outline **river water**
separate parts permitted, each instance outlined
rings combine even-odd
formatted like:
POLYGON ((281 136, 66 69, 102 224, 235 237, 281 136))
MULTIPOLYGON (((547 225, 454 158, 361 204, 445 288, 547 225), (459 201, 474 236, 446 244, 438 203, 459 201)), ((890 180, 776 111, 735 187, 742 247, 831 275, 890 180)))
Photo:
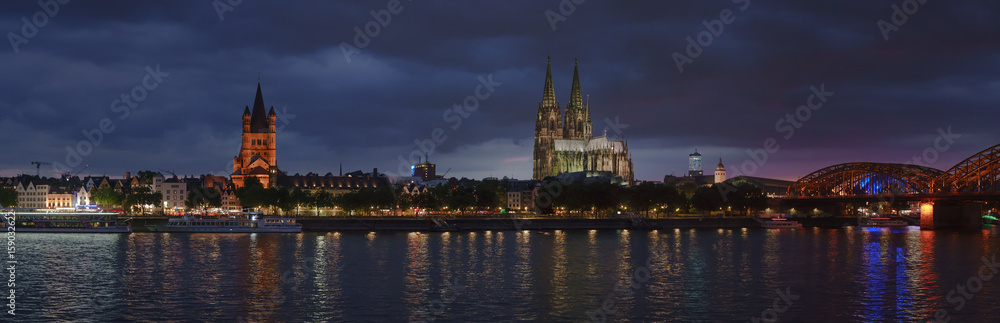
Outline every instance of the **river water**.
POLYGON ((16 317, 19 321, 287 321, 427 321, 450 322, 501 321, 671 321, 704 322, 752 321, 757 318, 791 322, 930 321, 939 310, 953 322, 1000 322, 1000 280, 984 262, 998 255, 998 232, 994 226, 975 232, 923 231, 914 226, 906 229, 869 229, 863 228, 776 230, 748 229, 686 230, 515 231, 428 233, 179 234, 156 233, 110 234, 17 234, 16 317))

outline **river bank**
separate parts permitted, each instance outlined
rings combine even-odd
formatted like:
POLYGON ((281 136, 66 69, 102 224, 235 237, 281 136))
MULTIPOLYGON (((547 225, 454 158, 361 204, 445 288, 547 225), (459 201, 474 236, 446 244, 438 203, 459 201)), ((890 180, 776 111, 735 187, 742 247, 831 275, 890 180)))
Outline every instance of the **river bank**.
MULTIPOLYGON (((615 230, 628 229, 643 230, 666 229, 716 229, 761 228, 759 224, 751 218, 700 218, 686 217, 684 218, 623 219, 542 218, 470 218, 450 219, 428 218, 405 219, 393 218, 301 218, 297 221, 303 225, 303 231, 327 232, 334 231, 472 231, 501 230, 575 230, 606 229, 615 230)), ((848 225, 856 225, 857 219, 850 217, 826 217, 822 218, 796 218, 804 227, 838 228, 848 225)), ((147 225, 167 223, 165 219, 147 219, 137 218, 132 220, 134 232, 148 232, 147 225)))

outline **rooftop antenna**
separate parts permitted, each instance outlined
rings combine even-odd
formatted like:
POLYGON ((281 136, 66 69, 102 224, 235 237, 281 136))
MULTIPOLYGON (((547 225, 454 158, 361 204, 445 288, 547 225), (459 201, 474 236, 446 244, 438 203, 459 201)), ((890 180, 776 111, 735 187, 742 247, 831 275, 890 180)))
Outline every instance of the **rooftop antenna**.
POLYGON ((425 152, 425 156, 424 160, 426 164, 429 164, 429 161, 428 154, 429 153, 425 152))

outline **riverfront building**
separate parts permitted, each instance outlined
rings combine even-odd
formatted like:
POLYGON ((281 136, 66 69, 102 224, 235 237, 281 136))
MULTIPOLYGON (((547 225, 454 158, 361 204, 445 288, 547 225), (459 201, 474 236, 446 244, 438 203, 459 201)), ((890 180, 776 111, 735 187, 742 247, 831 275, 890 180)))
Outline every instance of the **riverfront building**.
POLYGON ((603 171, 609 172, 623 179, 624 184, 628 185, 634 180, 633 167, 627 144, 624 140, 610 140, 606 134, 596 137, 592 137, 592 127, 589 104, 583 101, 579 78, 578 67, 574 66, 574 74, 570 97, 564 115, 556 98, 552 78, 551 61, 547 67, 543 98, 538 108, 534 138, 533 171, 532 179, 538 180, 564 173, 603 171))
POLYGON ((236 187, 242 187, 246 178, 256 177, 266 189, 276 183, 276 178, 279 172, 276 160, 276 115, 272 106, 266 114, 260 85, 258 82, 252 113, 248 105, 242 116, 242 138, 240 151, 233 159, 233 171, 231 178, 236 187))

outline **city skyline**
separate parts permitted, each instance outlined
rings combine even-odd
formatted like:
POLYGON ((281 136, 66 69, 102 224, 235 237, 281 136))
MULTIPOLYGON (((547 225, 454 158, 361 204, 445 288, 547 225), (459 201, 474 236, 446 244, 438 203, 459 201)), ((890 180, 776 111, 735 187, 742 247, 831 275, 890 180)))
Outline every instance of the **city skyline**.
POLYGON ((740 175, 743 162, 752 161, 757 169, 752 175, 793 180, 834 163, 862 161, 903 163, 916 161, 943 170, 997 142, 998 130, 990 128, 997 92, 996 23, 985 19, 996 4, 973 2, 949 6, 926 3, 897 26, 892 3, 774 5, 735 1, 689 4, 629 4, 584 2, 559 21, 560 3, 521 3, 488 9, 461 4, 444 7, 403 1, 399 13, 389 14, 384 0, 303 8, 246 2, 222 12, 208 3, 138 5, 126 2, 83 6, 70 3, 51 16, 35 3, 16 3, 3 13, 1 29, 25 38, 25 43, 10 37, 0 69, 8 77, 0 91, 1 127, 19 138, 4 146, 0 176, 36 173, 31 161, 66 163, 66 148, 83 140, 100 141, 72 172, 89 165, 80 175, 119 175, 125 171, 168 169, 188 175, 231 172, 230 160, 241 144, 237 116, 252 100, 257 78, 279 116, 277 142, 281 169, 289 173, 336 172, 341 162, 347 170, 377 168, 394 174, 400 161, 440 127, 447 137, 429 157, 451 176, 531 178, 532 129, 543 87, 545 57, 552 56, 557 101, 568 102, 572 60, 580 58, 583 94, 595 103, 593 133, 628 138, 637 180, 662 180, 664 175, 684 175, 688 156, 696 145, 709 161, 721 156, 731 176, 740 175), (443 115, 476 93, 478 85, 493 82, 496 88, 458 123, 443 115), (818 91, 834 93, 803 120, 785 120, 818 91), (759 163, 745 151, 762 149, 769 137, 781 148, 759 163), (33 18, 38 11, 49 16, 45 24, 26 34, 21 17, 33 18), (356 37, 372 20, 380 26, 374 36, 356 37), (944 136, 950 144, 925 155, 944 136), (688 37, 695 41, 713 39, 705 46, 691 46, 688 37), (463 33, 464 25, 476 25, 478 34, 463 33), (138 104, 133 108, 121 100, 123 93, 138 104), (734 21, 719 15, 729 9, 734 21), (104 125, 115 129, 94 135, 104 125))

